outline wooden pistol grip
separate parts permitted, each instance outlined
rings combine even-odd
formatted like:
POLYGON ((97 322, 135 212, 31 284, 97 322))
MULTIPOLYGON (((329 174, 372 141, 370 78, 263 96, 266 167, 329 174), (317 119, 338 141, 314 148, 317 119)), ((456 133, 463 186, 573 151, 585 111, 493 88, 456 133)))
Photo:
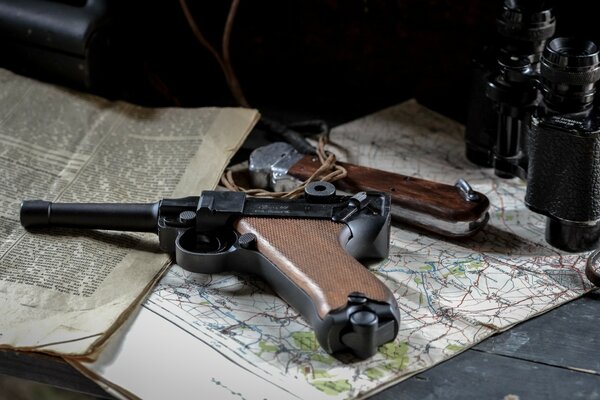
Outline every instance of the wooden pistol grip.
MULTIPOLYGON (((480 201, 466 201, 454 186, 362 166, 339 162, 338 164, 346 168, 348 173, 347 178, 334 182, 338 188, 349 192, 370 191, 379 191, 389 193, 394 206, 432 216, 438 219, 450 222, 465 222, 481 220, 489 206, 489 201, 483 194, 478 193, 480 201)), ((289 169, 288 174, 301 179, 308 179, 320 166, 320 162, 316 157, 307 155, 289 169)))
MULTIPOLYGON (((323 220, 299 219, 280 219, 253 217, 244 217, 236 222, 235 228, 240 234, 253 233, 257 238, 257 250, 263 255, 298 288, 310 297, 319 317, 323 319, 329 312, 343 309, 348 304, 348 296, 353 293, 361 293, 372 300, 389 304, 396 304, 392 294, 386 286, 366 268, 343 249, 341 241, 349 239, 343 237, 344 224, 323 220)), ((281 297, 286 298, 285 294, 279 293, 281 297)))

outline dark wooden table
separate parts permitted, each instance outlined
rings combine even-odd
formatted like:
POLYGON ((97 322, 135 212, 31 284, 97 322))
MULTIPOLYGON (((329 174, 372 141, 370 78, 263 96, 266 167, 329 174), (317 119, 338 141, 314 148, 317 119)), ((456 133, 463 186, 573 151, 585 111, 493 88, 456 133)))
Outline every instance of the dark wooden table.
MULTIPOLYGON (((511 394, 521 399, 600 399, 600 337, 595 336, 595 326, 600 323, 600 292, 593 292, 578 299, 490 338, 449 360, 373 396, 373 400, 412 399, 504 399, 511 394)), ((101 388, 60 359, 38 354, 20 353, 3 349, 0 353, 0 373, 61 387, 100 397, 109 397, 101 388)))
POLYGON ((502 399, 511 394, 521 399, 600 399, 600 339, 595 334, 595 327, 600 321, 600 292, 595 291, 540 316, 520 324, 507 331, 489 338, 474 347, 439 365, 413 377, 373 397, 378 400, 405 399, 502 399))

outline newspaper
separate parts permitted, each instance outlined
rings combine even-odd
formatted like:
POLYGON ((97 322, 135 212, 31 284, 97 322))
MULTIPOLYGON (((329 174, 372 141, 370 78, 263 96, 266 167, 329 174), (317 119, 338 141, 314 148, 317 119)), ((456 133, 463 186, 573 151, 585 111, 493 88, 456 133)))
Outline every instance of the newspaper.
POLYGON ((192 274, 174 265, 153 290, 136 318, 112 340, 94 363, 75 363, 83 372, 123 394, 132 393, 145 399, 159 398, 166 393, 171 397, 190 398, 195 393, 210 393, 213 398, 280 399, 344 399, 363 398, 455 355, 491 335, 582 295, 592 288, 583 275, 586 254, 567 254, 552 248, 544 242, 544 217, 529 211, 523 203, 525 183, 517 179, 503 180, 495 176, 492 170, 475 167, 464 158, 463 126, 423 107, 413 100, 335 128, 331 134, 336 154, 351 162, 451 184, 458 178, 466 178, 476 190, 488 196, 491 203, 489 225, 473 237, 466 239, 447 239, 422 233, 405 226, 392 227, 390 257, 369 267, 394 293, 400 307, 401 325, 397 340, 380 347, 375 357, 362 361, 345 362, 326 353, 319 347, 309 325, 255 277, 225 274, 214 275, 192 274), (163 336, 149 337, 148 332, 167 332, 163 336), (166 364, 160 361, 169 353, 166 364), (211 368, 203 366, 206 359, 211 368))
POLYGON ((23 199, 42 199, 59 202, 153 202, 165 197, 198 195, 201 190, 214 188, 226 164, 239 147, 258 117, 257 111, 242 109, 215 109, 145 108, 121 102, 114 102, 21 77, 0 69, 0 301, 2 308, 0 323, 0 346, 76 355, 89 354, 143 298, 170 261, 168 255, 160 253, 155 235, 101 231, 86 232, 61 229, 28 233, 19 224, 19 205, 23 199))

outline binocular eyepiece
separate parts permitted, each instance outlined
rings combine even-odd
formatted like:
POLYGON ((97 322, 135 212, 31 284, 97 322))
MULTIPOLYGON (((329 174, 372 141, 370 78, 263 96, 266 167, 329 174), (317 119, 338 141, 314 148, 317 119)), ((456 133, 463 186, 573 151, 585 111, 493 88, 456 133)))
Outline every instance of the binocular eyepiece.
POLYGON ((503 38, 503 46, 509 53, 535 56, 540 54, 544 48, 545 42, 553 36, 555 31, 555 18, 551 7, 548 1, 505 0, 496 22, 497 33, 503 38))
POLYGON ((584 110, 592 105, 595 92, 595 84, 600 78, 600 59, 598 46, 590 41, 567 38, 556 38, 549 42, 543 53, 540 65, 541 89, 547 107, 556 112, 575 112, 584 110))
POLYGON ((494 63, 476 63, 466 137, 467 157, 477 164, 495 169, 496 175, 505 178, 519 177, 527 180, 525 203, 530 210, 547 216, 546 241, 559 249, 574 252, 590 250, 600 246, 600 115, 594 107, 596 83, 600 78, 600 50, 596 44, 590 41, 561 37, 546 41, 553 35, 555 20, 547 2, 506 0, 497 21, 500 44, 496 49, 494 63), (485 98, 477 97, 476 92, 484 93, 485 98))

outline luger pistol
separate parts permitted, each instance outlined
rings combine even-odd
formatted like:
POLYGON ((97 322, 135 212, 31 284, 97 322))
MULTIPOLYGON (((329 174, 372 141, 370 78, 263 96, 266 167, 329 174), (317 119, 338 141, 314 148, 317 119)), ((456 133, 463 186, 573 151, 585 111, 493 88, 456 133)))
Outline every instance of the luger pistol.
POLYGON ((306 187, 304 198, 292 200, 247 197, 244 193, 225 191, 203 191, 199 197, 161 200, 155 203, 140 204, 98 203, 55 203, 39 200, 27 200, 22 203, 20 213, 21 223, 25 228, 40 227, 58 227, 147 232, 157 233, 161 250, 175 255, 175 262, 186 270, 199 273, 219 273, 227 271, 256 274, 263 278, 279 296, 299 312, 312 327, 321 346, 329 353, 350 352, 363 359, 375 354, 379 346, 395 339, 399 328, 400 318, 397 304, 393 294, 383 283, 357 260, 380 259, 388 256, 390 236, 390 196, 379 192, 361 192, 353 196, 337 195, 334 185, 324 182, 314 182, 306 187))

